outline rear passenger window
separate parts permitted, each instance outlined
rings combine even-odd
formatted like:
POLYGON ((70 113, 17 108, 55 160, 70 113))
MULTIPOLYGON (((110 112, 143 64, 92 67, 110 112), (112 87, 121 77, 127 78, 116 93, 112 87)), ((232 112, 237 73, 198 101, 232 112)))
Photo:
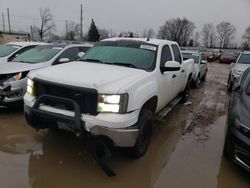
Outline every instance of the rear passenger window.
POLYGON ((180 51, 177 45, 173 44, 170 46, 172 47, 175 60, 176 61, 180 63, 181 64, 182 63, 180 51))
POLYGON ((165 45, 162 49, 161 59, 161 63, 160 66, 163 67, 166 62, 169 61, 173 60, 172 57, 170 49, 171 48, 167 45, 165 45))
POLYGON ((59 59, 62 58, 69 58, 71 62, 72 61, 76 61, 78 58, 79 49, 76 47, 72 48, 70 48, 66 50, 60 55, 59 59))

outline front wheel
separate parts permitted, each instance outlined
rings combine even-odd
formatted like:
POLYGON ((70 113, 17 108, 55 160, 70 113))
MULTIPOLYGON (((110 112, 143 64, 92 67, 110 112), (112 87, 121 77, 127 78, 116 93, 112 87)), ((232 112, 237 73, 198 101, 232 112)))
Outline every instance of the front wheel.
POLYGON ((148 148, 151 139, 152 129, 152 113, 150 110, 146 109, 142 109, 139 117, 138 121, 135 126, 138 127, 139 131, 135 146, 128 149, 129 154, 134 158, 139 158, 143 156, 146 152, 148 148))
POLYGON ((194 84, 195 88, 199 88, 201 83, 200 75, 198 75, 196 79, 194 84))

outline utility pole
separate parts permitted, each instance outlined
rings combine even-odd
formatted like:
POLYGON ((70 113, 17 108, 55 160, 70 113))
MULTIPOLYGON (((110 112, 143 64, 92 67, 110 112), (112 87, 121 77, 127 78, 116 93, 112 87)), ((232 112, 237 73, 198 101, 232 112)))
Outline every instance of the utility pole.
POLYGON ((69 37, 68 34, 69 36, 68 27, 68 21, 66 19, 66 38, 68 41, 69 37))
POLYGON ((3 30, 5 33, 5 24, 4 13, 2 13, 3 26, 3 30))
POLYGON ((82 40, 83 34, 83 29, 82 31, 83 21, 83 16, 82 3, 81 5, 81 9, 80 22, 80 36, 82 40))
POLYGON ((34 40, 33 33, 33 28, 34 27, 30 26, 30 37, 32 42, 34 40))
POLYGON ((9 8, 7 8, 7 12, 8 20, 9 29, 9 33, 11 33, 11 29, 10 20, 9 12, 9 8))

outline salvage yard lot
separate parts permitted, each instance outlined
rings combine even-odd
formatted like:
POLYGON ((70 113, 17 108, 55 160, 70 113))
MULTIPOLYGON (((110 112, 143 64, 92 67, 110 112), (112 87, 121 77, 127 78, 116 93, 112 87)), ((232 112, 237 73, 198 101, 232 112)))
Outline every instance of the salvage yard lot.
POLYGON ((226 84, 229 68, 229 64, 219 64, 215 62, 208 64, 208 72, 207 81, 201 85, 199 89, 192 90, 190 98, 192 104, 186 106, 182 104, 177 105, 169 115, 164 119, 156 124, 149 150, 145 156, 138 160, 133 160, 123 155, 123 154, 115 148, 109 161, 111 165, 118 175, 112 178, 107 177, 92 157, 82 142, 77 138, 69 133, 53 131, 42 131, 36 132, 26 124, 22 111, 18 110, 9 110, 1 107, 0 111, 0 187, 100 187, 104 188, 117 187, 121 188, 130 187, 141 187, 145 188, 150 187, 189 187, 196 188, 205 187, 212 188, 235 187, 240 188, 249 187, 250 183, 250 176, 244 171, 230 162, 222 156, 225 133, 228 102, 230 97, 226 90, 226 84))

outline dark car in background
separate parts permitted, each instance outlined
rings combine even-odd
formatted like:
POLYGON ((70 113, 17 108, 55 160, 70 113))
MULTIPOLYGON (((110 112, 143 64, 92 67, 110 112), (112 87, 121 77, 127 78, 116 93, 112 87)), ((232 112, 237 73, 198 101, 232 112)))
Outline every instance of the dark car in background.
POLYGON ((208 50, 206 53, 206 57, 208 62, 212 62, 218 60, 219 59, 221 55, 221 51, 219 50, 213 49, 215 50, 208 50))
POLYGON ((229 63, 234 62, 236 57, 235 58, 235 53, 230 51, 224 51, 221 55, 219 59, 219 63, 229 63))
POLYGON ((233 90, 229 106, 229 109, 227 123, 228 124, 225 144, 224 151, 225 156, 229 158, 234 162, 245 169, 250 171, 250 68, 247 68, 243 75, 239 79, 239 81, 234 84, 233 90))

